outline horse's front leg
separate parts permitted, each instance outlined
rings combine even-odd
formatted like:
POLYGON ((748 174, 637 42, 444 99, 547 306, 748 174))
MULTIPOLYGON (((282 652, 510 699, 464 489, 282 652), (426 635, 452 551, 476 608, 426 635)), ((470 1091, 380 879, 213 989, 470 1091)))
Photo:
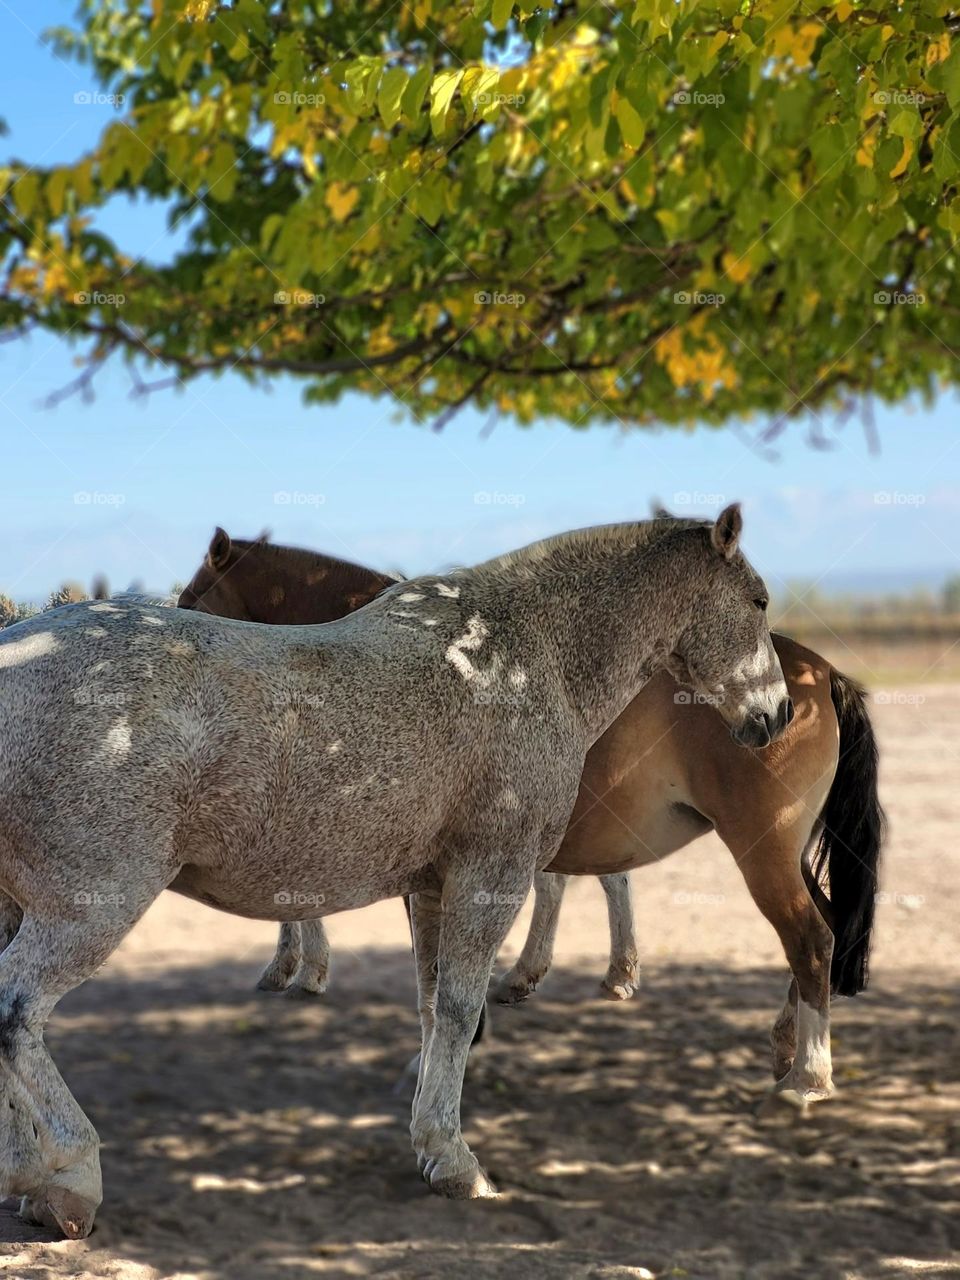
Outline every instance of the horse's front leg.
POLYGON ((494 959, 529 889, 533 866, 524 868, 519 861, 511 867, 501 865, 495 881, 490 884, 489 859, 473 863, 458 866, 449 872, 444 886, 434 965, 429 952, 430 916, 420 925, 422 895, 414 895, 413 912, 424 1036, 417 1093, 414 1101, 411 1136, 422 1174, 433 1190, 452 1198, 478 1198, 496 1193, 460 1132, 460 1102, 464 1072, 470 1045, 478 1024, 494 959), (433 971, 436 975, 434 1000, 429 1000, 433 971))

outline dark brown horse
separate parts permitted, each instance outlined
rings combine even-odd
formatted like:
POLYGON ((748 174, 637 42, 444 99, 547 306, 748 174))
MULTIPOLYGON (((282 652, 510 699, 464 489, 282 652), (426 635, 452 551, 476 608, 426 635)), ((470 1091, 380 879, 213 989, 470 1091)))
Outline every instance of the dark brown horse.
MULTIPOLYGON (((877 794, 877 748, 861 689, 820 656, 784 636, 773 637, 795 709, 795 719, 776 743, 764 749, 747 749, 734 743, 714 708, 681 688, 665 670, 654 677, 589 752, 578 799, 564 842, 548 871, 536 876, 537 902, 530 934, 517 965, 500 986, 500 998, 513 1002, 531 992, 549 965, 564 874, 601 875, 610 898, 615 953, 606 984, 611 994, 629 995, 637 976, 625 872, 661 859, 713 828, 730 849, 758 906, 778 933, 793 975, 786 1003, 773 1031, 773 1065, 779 1088, 813 1101, 832 1090, 828 1013, 830 992, 852 996, 865 986, 883 820, 877 794)), ((311 623, 330 620, 363 605, 395 579, 316 553, 275 546, 263 539, 240 542, 218 528, 203 563, 180 598, 181 606, 259 622, 311 623)), ((325 986, 328 950, 321 922, 283 925, 277 953, 261 980, 262 987, 317 992, 325 986)))

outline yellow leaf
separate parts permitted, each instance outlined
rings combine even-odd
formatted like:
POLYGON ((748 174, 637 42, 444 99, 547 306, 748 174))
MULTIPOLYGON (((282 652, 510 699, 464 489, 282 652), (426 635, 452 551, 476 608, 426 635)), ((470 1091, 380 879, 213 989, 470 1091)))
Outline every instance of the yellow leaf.
POLYGON ((342 223, 347 219, 359 200, 359 193, 356 187, 349 187, 339 182, 332 182, 325 193, 325 202, 337 223, 342 223))
POLYGON ((631 202, 635 204, 639 204, 639 197, 626 176, 621 179, 619 184, 619 188, 623 195, 631 202))
POLYGON ((846 0, 839 0, 835 8, 835 12, 836 16, 840 22, 845 22, 853 11, 853 5, 846 0))
POLYGON ((864 136, 856 155, 857 163, 864 167, 873 168, 873 157, 877 142, 878 133, 875 125, 864 136))
POLYGON ((727 277, 737 284, 744 283, 750 276, 752 272, 751 264, 746 256, 741 257, 729 251, 723 255, 722 264, 727 277))
POLYGON ((926 65, 929 67, 945 60, 949 56, 951 42, 949 32, 944 32, 939 39, 931 43, 928 47, 926 53, 926 65))
POLYGON ((810 66, 812 50, 825 28, 820 22, 809 21, 802 24, 796 29, 789 25, 785 25, 779 28, 774 35, 773 48, 774 55, 781 58, 789 58, 797 69, 801 70, 810 66))
POLYGON ((889 175, 892 179, 901 176, 905 171, 914 153, 914 144, 911 139, 903 138, 903 150, 900 158, 893 168, 889 171, 889 175))
POLYGON ((388 353, 396 348, 396 343, 390 334, 390 324, 388 320, 371 332, 365 349, 369 355, 379 355, 388 353))

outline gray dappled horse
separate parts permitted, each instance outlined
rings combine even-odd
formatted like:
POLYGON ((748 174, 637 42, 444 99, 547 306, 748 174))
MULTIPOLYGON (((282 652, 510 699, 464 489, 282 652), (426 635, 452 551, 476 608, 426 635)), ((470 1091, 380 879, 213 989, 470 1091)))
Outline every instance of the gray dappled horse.
POLYGON ((460 1133, 459 1107, 464 1068, 495 955, 538 871, 552 860, 568 824, 588 749, 656 670, 666 665, 715 703, 734 736, 745 744, 764 744, 782 733, 793 711, 760 602, 766 589, 739 551, 740 510, 733 505, 714 522, 657 520, 563 534, 472 568, 395 584, 354 614, 318 626, 266 626, 133 602, 101 601, 65 606, 0 633, 0 895, 14 905, 0 961, 0 1185, 23 1198, 21 1213, 78 1237, 89 1234, 102 1193, 97 1133, 62 1081, 43 1043, 42 1028, 60 997, 95 972, 160 892, 168 887, 223 910, 265 920, 308 918, 410 893, 423 1041, 410 1133, 420 1168, 432 1189, 455 1198, 491 1194, 492 1188, 460 1133))
MULTIPOLYGON (((610 964, 601 988, 609 998, 628 999, 638 980, 638 955, 627 871, 660 861, 713 827, 735 859, 754 901, 778 933, 791 969, 791 985, 771 1038, 777 1092, 804 1103, 830 1096, 832 1080, 828 1017, 831 994, 855 995, 866 983, 884 818, 878 795, 878 751, 862 688, 818 654, 782 634, 772 638, 794 706, 794 719, 776 743, 754 751, 736 744, 711 703, 680 688, 666 670, 655 674, 590 749, 567 831, 553 862, 534 877, 535 906, 527 938, 515 965, 496 987, 497 1000, 515 1004, 535 990, 550 966, 567 873, 598 875, 607 895, 611 940, 610 964)), ((359 607, 394 581, 375 571, 312 551, 231 537, 217 528, 205 557, 177 602, 183 607, 262 622, 308 623, 330 620, 359 607)), ((323 992, 328 978, 329 948, 323 922, 317 919, 282 923, 277 951, 260 979, 260 987, 299 995, 323 992)))

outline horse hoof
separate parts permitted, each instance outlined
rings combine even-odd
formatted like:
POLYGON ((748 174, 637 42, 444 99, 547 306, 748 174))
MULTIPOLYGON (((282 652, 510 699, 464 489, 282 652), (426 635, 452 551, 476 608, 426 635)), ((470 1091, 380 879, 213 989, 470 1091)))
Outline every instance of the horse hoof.
POLYGON ((634 995, 636 988, 632 980, 610 981, 606 979, 601 982, 601 995, 605 998, 612 1001, 624 1001, 630 999, 634 995))
POLYGON ((326 984, 310 985, 298 981, 294 981, 284 989, 284 994, 288 999, 297 1000, 310 1000, 324 996, 326 989, 326 984))
POLYGON ((62 1232, 67 1239, 77 1240, 87 1237, 92 1230, 98 1205, 91 1201, 63 1187, 51 1186, 44 1193, 42 1198, 34 1200, 24 1197, 21 1203, 20 1214, 24 1219, 62 1232))
POLYGON ((487 1198, 497 1197, 497 1189, 480 1167, 460 1173, 444 1174, 442 1163, 433 1160, 427 1160, 423 1168, 423 1176, 433 1192, 446 1198, 460 1200, 487 1198))
POLYGON ((834 1092, 833 1086, 825 1087, 814 1087, 791 1081, 788 1076, 777 1082, 770 1096, 774 1102, 780 1102, 804 1111, 812 1104, 830 1099, 834 1092))
POLYGON ((257 983, 257 990, 274 993, 287 991, 292 977, 268 970, 263 973, 257 983))
POLYGON ((514 1005, 524 1002, 536 989, 537 983, 535 979, 521 976, 513 976, 508 974, 498 985, 495 991, 495 998, 498 1003, 506 1005, 514 1005))

